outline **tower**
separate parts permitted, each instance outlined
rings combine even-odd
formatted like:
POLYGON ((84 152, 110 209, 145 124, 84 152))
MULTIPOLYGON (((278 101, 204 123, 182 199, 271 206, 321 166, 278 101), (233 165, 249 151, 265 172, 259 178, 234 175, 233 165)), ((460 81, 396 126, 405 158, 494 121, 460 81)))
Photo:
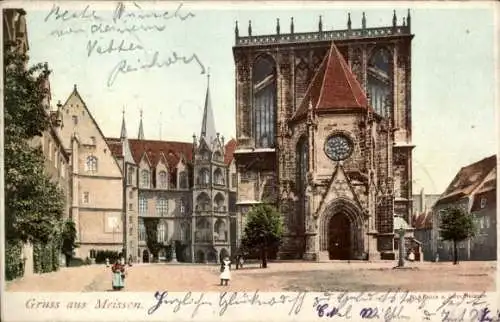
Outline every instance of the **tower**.
POLYGON ((318 261, 319 257, 337 259, 394 258, 394 242, 395 219, 409 223, 411 216, 411 152, 413 147, 411 139, 411 19, 408 11, 407 24, 398 25, 395 13, 391 25, 386 27, 366 28, 367 17, 363 12, 360 29, 353 28, 349 13, 346 30, 323 30, 324 19, 320 17, 317 32, 295 33, 292 18, 290 34, 279 33, 270 40, 268 36, 251 35, 244 37, 235 32, 236 43, 233 52, 236 69, 236 124, 238 145, 234 154, 239 175, 238 188, 238 201, 243 216, 254 203, 274 202, 284 216, 285 228, 283 244, 279 252, 280 258, 301 258, 318 261))
POLYGON ((200 262, 219 260, 224 257, 230 255, 230 219, 228 206, 229 196, 229 187, 227 166, 224 161, 225 153, 224 138, 215 132, 215 124, 210 95, 210 76, 209 74, 202 123, 199 140, 194 135, 193 150, 193 172, 194 176, 193 195, 193 201, 194 209, 192 219, 192 224, 194 236, 192 247, 195 261, 200 262))

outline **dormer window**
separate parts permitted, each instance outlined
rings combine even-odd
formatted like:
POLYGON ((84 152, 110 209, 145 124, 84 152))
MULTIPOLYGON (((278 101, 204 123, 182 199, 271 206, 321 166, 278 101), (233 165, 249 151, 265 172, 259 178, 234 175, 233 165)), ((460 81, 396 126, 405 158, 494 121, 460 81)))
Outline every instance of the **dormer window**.
POLYGON ((202 154, 202 159, 205 160, 210 160, 210 152, 208 151, 203 151, 202 154))
POLYGON ((78 123, 78 116, 74 115, 73 114, 72 118, 74 125, 77 125, 78 123))
POLYGON ((128 167, 127 178, 127 184, 132 185, 133 183, 133 177, 134 171, 133 167, 128 167))
POLYGON ((486 198, 481 198, 480 201, 480 208, 482 209, 486 207, 486 198))
POLYGON ((160 171, 158 177, 159 184, 159 188, 164 189, 166 189, 168 186, 168 179, 167 172, 165 171, 160 171))
POLYGON ((143 188, 149 188, 150 184, 150 174, 148 170, 142 170, 141 173, 141 177, 140 186, 143 188))
POLYGON ((188 180, 186 171, 183 171, 179 173, 179 188, 182 189, 188 189, 188 180))
POLYGON ((222 154, 218 151, 217 150, 214 154, 214 159, 218 161, 222 160, 222 154))

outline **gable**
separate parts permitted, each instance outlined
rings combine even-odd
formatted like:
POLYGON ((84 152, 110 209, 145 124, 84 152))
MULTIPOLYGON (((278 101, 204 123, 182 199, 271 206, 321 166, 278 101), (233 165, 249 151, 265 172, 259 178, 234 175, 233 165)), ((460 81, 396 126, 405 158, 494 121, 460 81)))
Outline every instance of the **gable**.
POLYGON ((96 175, 114 176, 121 177, 121 170, 119 165, 113 154, 119 149, 115 146, 111 148, 94 118, 74 86, 75 88, 61 109, 62 126, 57 129, 65 148, 70 148, 73 134, 76 133, 79 140, 79 147, 82 165, 85 161, 86 157, 91 155, 97 157, 99 166, 96 175))
POLYGON ((317 211, 318 214, 322 213, 327 205, 331 202, 337 199, 346 199, 351 201, 359 207, 362 208, 360 203, 348 178, 342 165, 338 164, 333 174, 327 189, 324 194, 317 211))

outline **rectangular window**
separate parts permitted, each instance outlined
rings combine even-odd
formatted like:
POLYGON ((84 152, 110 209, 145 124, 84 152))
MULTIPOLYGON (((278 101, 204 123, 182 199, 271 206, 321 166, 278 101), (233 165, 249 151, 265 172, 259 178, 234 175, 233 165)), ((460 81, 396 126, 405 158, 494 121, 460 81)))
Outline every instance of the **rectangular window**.
POLYGON ((129 235, 132 236, 133 236, 133 226, 130 226, 129 229, 129 235))
POLYGON ((236 188, 237 186, 237 174, 235 173, 231 175, 232 187, 232 188, 236 188))
POLYGON ((129 210, 132 211, 133 209, 133 203, 129 203, 129 210))
POLYGON ((139 219, 139 240, 142 241, 146 241, 146 228, 143 220, 141 219, 139 219))
POLYGON ((145 197, 141 196, 139 199, 139 212, 142 216, 143 215, 147 213, 147 199, 145 197))
POLYGON ((65 178, 65 173, 66 169, 64 161, 61 158, 60 165, 60 176, 63 178, 65 178))
POLYGON ((74 125, 77 125, 78 123, 78 117, 75 115, 73 115, 72 118, 74 125))
POLYGON ((89 202, 89 192, 83 192, 83 202, 84 204, 88 204, 89 202))
POLYGON ((166 199, 164 198, 159 198, 157 201, 157 206, 156 211, 157 209, 157 215, 162 216, 166 215, 168 211, 168 204, 166 199))
POLYGON ((129 194, 129 199, 133 199, 134 196, 133 191, 130 191, 129 194))
POLYGON ((185 208, 186 208, 184 199, 181 199, 180 202, 180 213, 183 214, 184 214, 186 210, 185 208))

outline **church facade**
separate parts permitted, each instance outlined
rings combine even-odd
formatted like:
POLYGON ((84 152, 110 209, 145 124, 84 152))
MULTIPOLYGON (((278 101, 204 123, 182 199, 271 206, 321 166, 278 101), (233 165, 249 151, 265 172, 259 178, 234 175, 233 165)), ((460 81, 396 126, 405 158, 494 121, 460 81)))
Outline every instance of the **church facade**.
MULTIPOLYGON (((320 16, 317 32, 295 33, 292 17, 289 33, 281 33, 278 19, 275 34, 254 36, 250 21, 247 36, 241 36, 237 24, 233 52, 235 65, 237 144, 234 154, 238 176, 238 206, 243 216, 254 203, 269 202, 275 204, 284 216, 285 236, 278 256, 283 259, 290 258, 313 260, 344 259, 393 259, 397 254, 396 229, 410 227, 412 191, 411 70, 411 18, 409 12, 400 25, 394 12, 392 26, 367 29, 364 13, 361 22, 361 28, 353 28, 349 14, 346 30, 324 30, 320 16)), ((410 229, 406 229, 406 239, 410 246, 415 243, 410 229)))

